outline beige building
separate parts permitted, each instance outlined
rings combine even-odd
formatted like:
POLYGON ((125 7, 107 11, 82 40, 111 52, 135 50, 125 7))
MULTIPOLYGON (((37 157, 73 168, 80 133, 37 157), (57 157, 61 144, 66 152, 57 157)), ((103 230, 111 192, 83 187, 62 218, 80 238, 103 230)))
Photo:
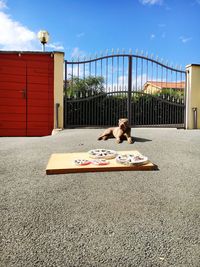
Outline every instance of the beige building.
POLYGON ((178 82, 169 82, 151 81, 147 81, 144 85, 144 87, 143 92, 146 93, 153 94, 157 93, 161 93, 163 89, 170 89, 178 91, 183 92, 185 87, 185 83, 184 81, 178 82))

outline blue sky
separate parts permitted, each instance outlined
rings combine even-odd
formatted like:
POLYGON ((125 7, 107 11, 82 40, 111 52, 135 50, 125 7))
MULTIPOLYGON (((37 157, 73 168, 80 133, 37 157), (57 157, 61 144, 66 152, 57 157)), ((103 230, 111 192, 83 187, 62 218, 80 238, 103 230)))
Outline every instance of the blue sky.
POLYGON ((137 49, 145 54, 157 56, 174 65, 184 66, 188 64, 195 63, 200 64, 200 0, 110 0, 45 0, 41 1, 37 0, 0 0, 0 50, 41 50, 41 46, 37 38, 37 32, 42 29, 48 30, 50 34, 50 41, 46 48, 47 51, 64 51, 66 60, 79 56, 91 56, 97 53, 114 50, 123 49, 128 52, 131 48, 134 54, 137 49))

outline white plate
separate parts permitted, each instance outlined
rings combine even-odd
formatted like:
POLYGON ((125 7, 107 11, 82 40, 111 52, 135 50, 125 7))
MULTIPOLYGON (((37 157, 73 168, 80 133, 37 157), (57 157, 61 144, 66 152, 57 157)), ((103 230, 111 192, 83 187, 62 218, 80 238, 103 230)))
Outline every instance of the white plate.
POLYGON ((85 166, 90 164, 91 162, 89 160, 85 159, 77 159, 73 161, 75 162, 74 163, 79 166, 85 166))
POLYGON ((112 159, 116 157, 117 156, 117 152, 113 150, 105 149, 95 149, 88 151, 90 157, 96 159, 112 159))
POLYGON ((109 163, 109 161, 104 159, 95 159, 91 161, 92 164, 102 166, 110 164, 109 163))
POLYGON ((122 154, 124 155, 119 155, 116 157, 116 161, 119 163, 127 165, 128 165, 145 164, 148 160, 148 158, 146 156, 140 155, 126 154, 122 154))

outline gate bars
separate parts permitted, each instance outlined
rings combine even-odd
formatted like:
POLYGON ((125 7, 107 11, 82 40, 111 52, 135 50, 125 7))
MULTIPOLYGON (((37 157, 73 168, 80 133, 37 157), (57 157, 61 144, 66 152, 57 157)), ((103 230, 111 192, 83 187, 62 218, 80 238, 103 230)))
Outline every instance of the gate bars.
POLYGON ((128 117, 131 126, 184 127, 185 92, 186 80, 186 72, 177 67, 170 66, 157 58, 149 57, 144 55, 120 54, 119 53, 82 60, 81 59, 69 61, 65 60, 65 83, 64 87, 65 93, 65 113, 64 111, 65 128, 79 126, 107 126, 116 125, 119 117, 128 117), (90 82, 93 78, 94 84, 90 82))

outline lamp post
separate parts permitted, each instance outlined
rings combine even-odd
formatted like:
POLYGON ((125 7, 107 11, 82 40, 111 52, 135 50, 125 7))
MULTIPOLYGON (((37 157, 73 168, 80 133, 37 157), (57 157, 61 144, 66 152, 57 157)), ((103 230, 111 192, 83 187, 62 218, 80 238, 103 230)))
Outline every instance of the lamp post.
POLYGON ((43 46, 43 53, 45 50, 45 45, 49 40, 49 34, 46 30, 42 30, 38 32, 38 39, 39 39, 43 46))

